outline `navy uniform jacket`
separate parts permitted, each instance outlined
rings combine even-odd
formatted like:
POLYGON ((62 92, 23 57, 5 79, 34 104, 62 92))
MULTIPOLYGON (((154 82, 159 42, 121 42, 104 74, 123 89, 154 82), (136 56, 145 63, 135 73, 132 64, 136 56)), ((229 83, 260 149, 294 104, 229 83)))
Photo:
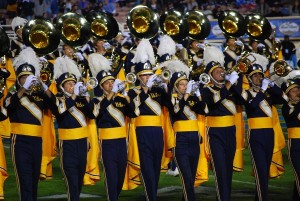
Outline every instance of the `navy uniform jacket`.
POLYGON ((282 108, 282 114, 285 120, 288 130, 288 138, 300 138, 300 134, 298 130, 293 130, 299 128, 300 128, 300 102, 296 103, 298 104, 286 103, 284 104, 282 108))
POLYGON ((11 125, 11 133, 16 134, 33 136, 40 137, 42 136, 42 130, 43 110, 46 109, 51 108, 51 101, 46 94, 42 93, 35 94, 31 95, 24 93, 20 99, 17 95, 17 91, 13 92, 10 92, 7 96, 5 100, 5 106, 7 109, 8 115, 10 119, 11 125))
POLYGON ((58 94, 56 98, 56 108, 53 112, 57 118, 59 137, 62 140, 79 139, 83 138, 88 137, 88 134, 86 117, 90 118, 94 118, 93 113, 93 102, 91 101, 88 103, 86 99, 82 97, 78 97, 74 100, 70 97, 65 96, 60 94, 58 94))

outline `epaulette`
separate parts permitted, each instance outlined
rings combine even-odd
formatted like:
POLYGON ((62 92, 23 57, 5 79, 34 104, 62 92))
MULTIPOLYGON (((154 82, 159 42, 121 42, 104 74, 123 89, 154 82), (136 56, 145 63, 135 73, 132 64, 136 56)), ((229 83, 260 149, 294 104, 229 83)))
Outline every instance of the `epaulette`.
POLYGON ((138 86, 132 89, 138 94, 141 93, 141 86, 138 86))

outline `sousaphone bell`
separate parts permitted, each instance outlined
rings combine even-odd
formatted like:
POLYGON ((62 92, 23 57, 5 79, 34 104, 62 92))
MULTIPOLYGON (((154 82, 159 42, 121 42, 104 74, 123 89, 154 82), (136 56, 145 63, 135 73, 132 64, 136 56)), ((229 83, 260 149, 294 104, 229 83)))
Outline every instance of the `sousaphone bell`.
POLYGON ((220 28, 226 36, 235 37, 239 37, 245 34, 245 22, 244 18, 241 14, 236 11, 228 10, 221 12, 218 18, 218 23, 220 28))
POLYGON ((158 18, 157 14, 152 11, 151 9, 146 6, 141 5, 137 5, 139 6, 136 6, 130 10, 127 16, 127 25, 130 32, 132 34, 136 37, 140 39, 150 39, 154 37, 158 32, 159 27, 158 22, 158 18))
POLYGON ((267 38, 271 35, 272 29, 270 22, 264 17, 258 14, 250 14, 245 17, 246 31, 249 36, 254 39, 258 40, 262 40, 267 38))
POLYGON ((76 13, 70 12, 63 14, 57 21, 56 27, 59 31, 61 35, 61 38, 64 43, 73 47, 76 47, 81 46, 87 43, 87 42, 90 38, 91 34, 90 27, 90 23, 81 15, 76 13))
POLYGON ((32 47, 35 52, 39 55, 45 55, 50 53, 56 50, 57 49, 60 42, 60 37, 59 33, 54 26, 50 21, 38 19, 34 19, 27 22, 23 28, 22 35, 23 40, 25 45, 28 46, 32 47))
POLYGON ((194 10, 190 11, 185 14, 186 18, 187 18, 189 31, 188 32, 190 38, 194 40, 203 40, 210 34, 211 26, 209 21, 207 17, 201 11, 197 10, 194 10))
POLYGON ((100 39, 109 40, 116 37, 119 31, 119 27, 117 22, 113 16, 109 14, 102 12, 91 11, 91 12, 86 15, 86 18, 87 20, 90 24, 90 29, 92 33, 95 37, 100 39))
POLYGON ((172 9, 169 10, 164 12, 160 17, 159 23, 161 28, 162 32, 168 35, 175 41, 179 42, 183 40, 188 34, 188 25, 186 17, 179 12, 179 11, 172 9))

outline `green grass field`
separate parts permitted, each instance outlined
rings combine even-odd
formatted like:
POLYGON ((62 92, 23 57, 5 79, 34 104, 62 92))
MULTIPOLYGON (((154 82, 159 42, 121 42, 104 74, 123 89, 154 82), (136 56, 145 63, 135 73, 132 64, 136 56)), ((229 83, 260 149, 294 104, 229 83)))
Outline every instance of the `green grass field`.
MULTIPOLYGON (((255 188, 254 177, 251 176, 251 162, 248 148, 244 152, 245 172, 235 172, 233 177, 232 200, 235 201, 250 201, 254 200, 254 192, 255 188)), ((279 178, 270 180, 269 185, 269 201, 278 201, 291 200, 293 185, 293 174, 289 163, 287 157, 286 149, 284 149, 285 173, 279 178)), ((39 184, 38 195, 40 200, 45 200, 47 201, 54 200, 58 201, 67 200, 66 198, 61 198, 45 199, 44 196, 67 194, 66 192, 60 169, 58 162, 55 158, 53 166, 54 177, 50 180, 41 181, 39 184)), ((164 174, 166 173, 161 173, 158 196, 158 201, 171 201, 176 200, 180 201, 182 194, 181 185, 179 177, 175 177, 164 174)), ((17 190, 10 154, 9 147, 8 149, 9 143, 4 143, 9 176, 5 183, 5 201, 15 201, 19 200, 17 190)), ((197 200, 206 201, 216 200, 214 184, 214 178, 212 172, 210 171, 209 181, 203 184, 195 189, 197 200)), ((105 190, 102 176, 102 180, 94 186, 84 186, 82 193, 100 196, 97 198, 82 198, 81 200, 87 201, 106 200, 105 190)), ((142 186, 130 191, 123 191, 120 196, 120 201, 141 201, 145 200, 143 194, 143 188, 142 186)))

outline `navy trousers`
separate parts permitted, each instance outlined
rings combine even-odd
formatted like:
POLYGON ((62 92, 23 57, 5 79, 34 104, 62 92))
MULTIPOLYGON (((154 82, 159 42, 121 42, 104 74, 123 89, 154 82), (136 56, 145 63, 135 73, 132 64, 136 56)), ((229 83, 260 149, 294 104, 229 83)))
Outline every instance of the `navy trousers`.
POLYGON ((89 148, 87 138, 81 138, 83 139, 69 140, 59 140, 60 156, 60 163, 65 182, 67 188, 68 200, 71 201, 80 201, 80 194, 83 183, 83 179, 85 174, 87 159, 87 153, 89 148))
POLYGON ((140 163, 141 169, 141 173, 142 181, 144 185, 145 195, 148 201, 156 201, 157 191, 160 173, 162 156, 163 152, 163 132, 161 127, 150 127, 136 127, 136 131, 139 153, 140 163))
POLYGON ((215 175, 215 181, 217 197, 218 201, 229 201, 231 194, 232 179, 233 169, 233 163, 236 147, 236 126, 231 126, 229 127, 211 127, 207 130, 209 137, 209 143, 211 155, 211 161, 215 175))
POLYGON ((177 132, 176 135, 176 146, 174 150, 174 159, 179 170, 179 172, 183 188, 183 199, 181 200, 188 201, 196 201, 194 189, 194 185, 196 174, 198 163, 200 152, 200 140, 198 132, 194 131, 195 132, 177 132))
POLYGON ((102 140, 100 141, 101 145, 100 144, 101 148, 102 159, 104 171, 106 188, 107 192, 107 200, 110 201, 117 201, 122 189, 123 184, 126 170, 127 160, 127 147, 126 138, 118 138, 120 139, 102 140))
POLYGON ((39 181, 41 162, 42 156, 42 137, 36 137, 23 135, 11 134, 11 150, 12 160, 14 167, 19 194, 21 201, 37 201, 38 180, 39 181))
POLYGON ((300 161, 300 139, 298 138, 289 138, 288 141, 288 149, 289 159, 291 163, 295 177, 294 189, 293 196, 293 201, 300 201, 300 161))
POLYGON ((274 133, 273 128, 266 128, 262 129, 251 129, 249 135, 249 148, 252 158, 253 168, 256 181, 256 191, 255 200, 260 201, 265 201, 269 199, 267 198, 268 192, 268 184, 269 172, 272 159, 274 144, 274 133))

